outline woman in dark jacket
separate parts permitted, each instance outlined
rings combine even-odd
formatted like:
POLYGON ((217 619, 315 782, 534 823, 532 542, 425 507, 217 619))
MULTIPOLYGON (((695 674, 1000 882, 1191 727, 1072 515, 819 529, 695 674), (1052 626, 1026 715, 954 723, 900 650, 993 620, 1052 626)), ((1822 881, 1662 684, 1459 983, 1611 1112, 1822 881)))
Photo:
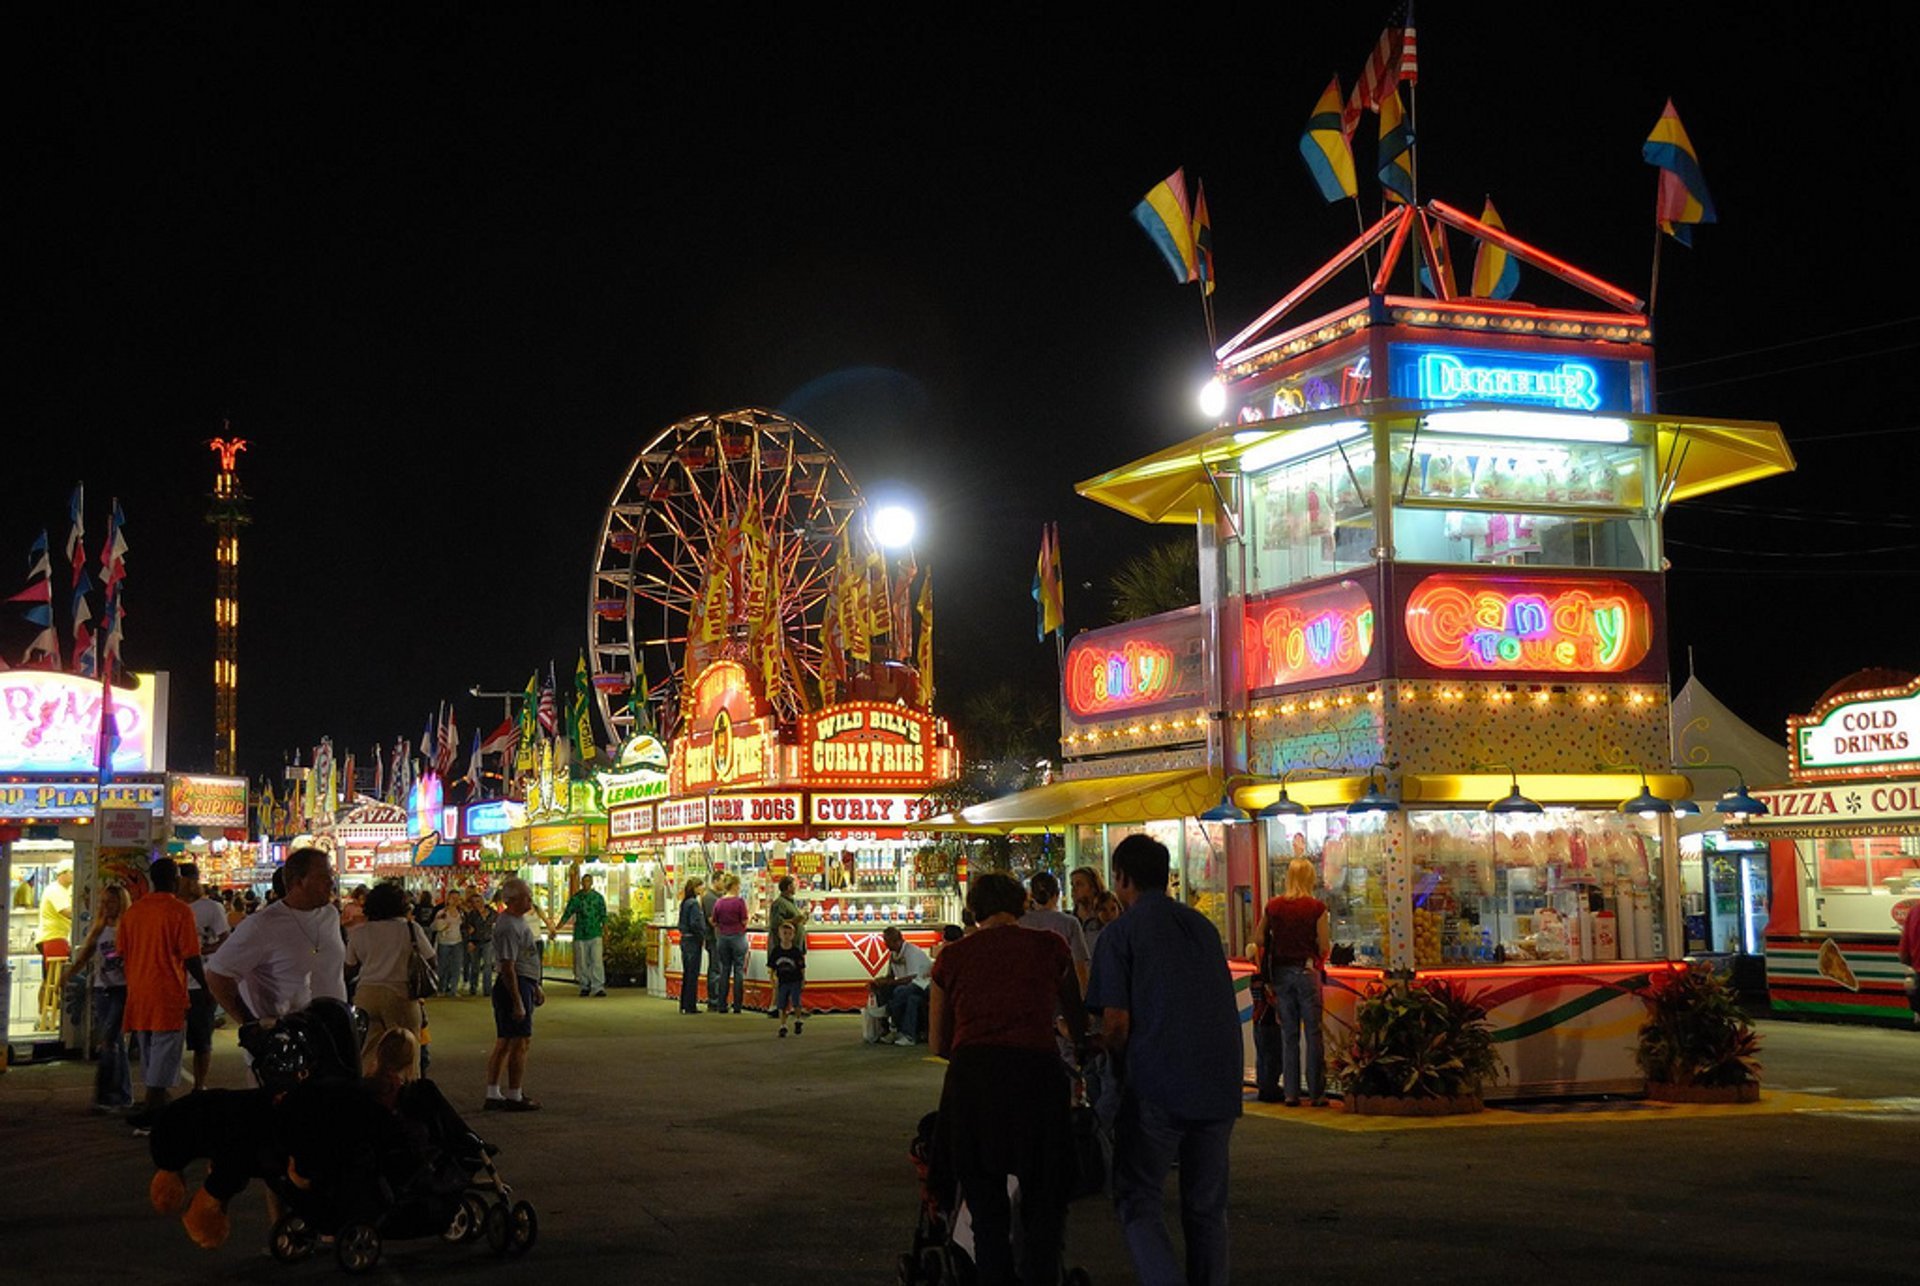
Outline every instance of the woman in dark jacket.
POLYGON ((930 995, 930 1033, 934 1050, 950 1058, 939 1111, 943 1180, 957 1181, 972 1217, 979 1283, 1058 1281, 1073 1160, 1068 1080, 1056 1044, 1055 1017, 1064 1015, 1077 1042, 1086 1023, 1075 969, 1065 941, 1053 932, 1020 927, 1018 920, 1026 905, 1026 890, 1008 875, 990 873, 974 879, 966 899, 978 926, 972 934, 945 944, 934 965, 930 995), (1023 1240, 1018 1273, 1011 1244, 1011 1210, 1007 1194, 1007 1176, 1019 1179, 1023 1240))
POLYGON ((698 1013, 698 994, 707 921, 700 899, 703 882, 699 877, 689 877, 683 887, 678 923, 682 961, 682 983, 679 1009, 684 1013, 698 1013))

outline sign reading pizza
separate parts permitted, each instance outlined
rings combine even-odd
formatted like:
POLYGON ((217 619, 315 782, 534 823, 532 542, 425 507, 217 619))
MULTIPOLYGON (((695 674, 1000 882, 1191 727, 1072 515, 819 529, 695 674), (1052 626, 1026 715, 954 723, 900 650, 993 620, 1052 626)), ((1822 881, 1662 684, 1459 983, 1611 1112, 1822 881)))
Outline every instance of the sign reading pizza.
POLYGON ((1808 716, 1789 718, 1791 767, 1795 777, 1803 779, 1877 777, 1920 769, 1920 677, 1903 687, 1845 693, 1830 699, 1808 716))
POLYGON ((849 702, 805 715, 800 727, 801 773, 806 782, 833 785, 927 785, 938 779, 939 757, 936 753, 940 723, 934 716, 905 706, 875 702, 849 702))

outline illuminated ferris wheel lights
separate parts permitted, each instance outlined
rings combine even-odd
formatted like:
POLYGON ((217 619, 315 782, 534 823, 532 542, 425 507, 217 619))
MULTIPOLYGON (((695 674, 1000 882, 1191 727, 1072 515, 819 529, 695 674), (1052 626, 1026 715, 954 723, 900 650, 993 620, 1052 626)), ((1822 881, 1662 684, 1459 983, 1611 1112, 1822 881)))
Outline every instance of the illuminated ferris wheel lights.
POLYGON ((894 549, 904 548, 912 544, 917 530, 917 517, 911 510, 899 505, 887 505, 876 509, 871 520, 871 530, 874 541, 883 548, 894 549))

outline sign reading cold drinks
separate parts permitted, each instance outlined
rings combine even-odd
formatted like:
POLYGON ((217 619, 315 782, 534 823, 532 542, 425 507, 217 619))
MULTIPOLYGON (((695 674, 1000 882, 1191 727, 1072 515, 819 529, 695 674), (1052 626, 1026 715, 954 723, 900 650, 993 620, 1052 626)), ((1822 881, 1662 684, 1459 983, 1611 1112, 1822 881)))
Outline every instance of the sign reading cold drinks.
POLYGON ((1790 718, 1793 773, 1799 777, 1873 776, 1920 766, 1920 678, 1903 689, 1844 694, 1825 704, 1810 716, 1790 718))

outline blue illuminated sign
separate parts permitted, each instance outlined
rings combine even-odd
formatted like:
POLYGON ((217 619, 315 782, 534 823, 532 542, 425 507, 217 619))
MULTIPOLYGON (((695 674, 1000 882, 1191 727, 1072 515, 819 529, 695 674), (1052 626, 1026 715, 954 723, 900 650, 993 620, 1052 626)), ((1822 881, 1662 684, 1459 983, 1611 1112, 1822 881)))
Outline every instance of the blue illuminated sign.
POLYGON ((471 805, 465 811, 464 835, 471 837, 498 834, 523 827, 525 823, 525 806, 515 801, 495 800, 471 805))
POLYGON ((1631 410, 1629 363, 1620 360, 1578 359, 1505 350, 1447 349, 1423 346, 1395 345, 1390 353, 1392 396, 1432 403, 1506 403, 1584 412, 1631 410))

